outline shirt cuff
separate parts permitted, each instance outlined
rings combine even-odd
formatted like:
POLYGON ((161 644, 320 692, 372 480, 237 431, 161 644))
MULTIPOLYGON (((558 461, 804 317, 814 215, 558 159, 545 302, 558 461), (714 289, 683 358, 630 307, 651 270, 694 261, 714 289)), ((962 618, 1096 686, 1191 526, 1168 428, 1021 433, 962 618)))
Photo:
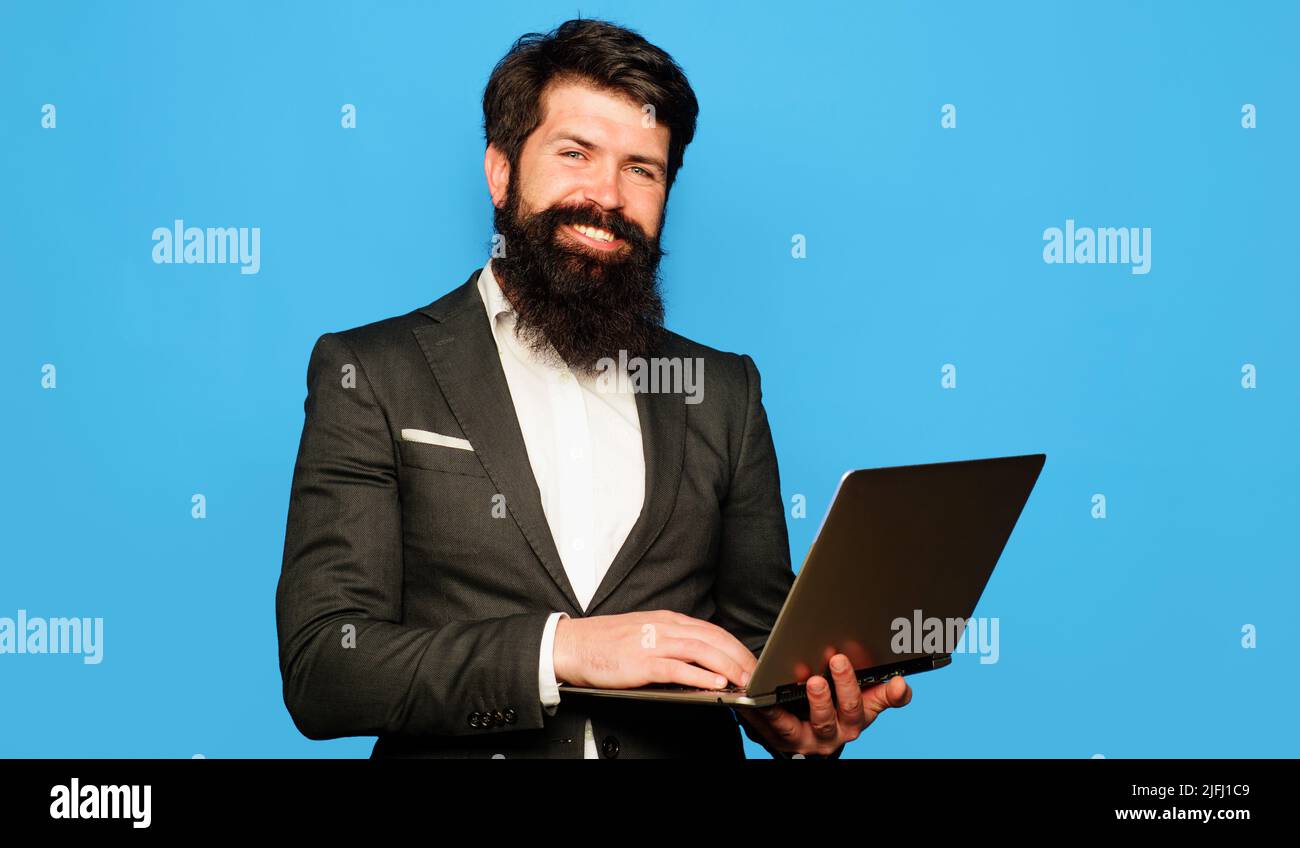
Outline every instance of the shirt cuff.
POLYGON ((548 715, 555 715, 555 707, 561 702, 554 670, 554 641, 556 628, 560 618, 569 618, 568 613, 554 612, 549 616, 545 625, 541 641, 539 661, 539 690, 541 702, 548 715))

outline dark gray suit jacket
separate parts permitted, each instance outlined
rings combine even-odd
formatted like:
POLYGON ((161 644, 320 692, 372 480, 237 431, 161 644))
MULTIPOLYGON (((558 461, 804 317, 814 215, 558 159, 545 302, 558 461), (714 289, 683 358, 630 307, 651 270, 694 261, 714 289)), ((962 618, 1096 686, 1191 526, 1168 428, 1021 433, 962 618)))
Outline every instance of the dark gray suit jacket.
POLYGON ((292 484, 276 611, 284 700, 296 727, 311 740, 377 734, 373 756, 582 758, 585 720, 591 719, 600 757, 744 757, 740 728, 729 706, 643 703, 565 695, 552 717, 539 702, 538 663, 543 626, 552 610, 574 617, 667 609, 714 622, 759 654, 793 581, 776 457, 761 398, 758 373, 750 357, 717 351, 668 332, 655 356, 703 358, 703 401, 688 405, 682 393, 636 393, 646 467, 644 508, 585 611, 579 605, 552 539, 474 273, 465 283, 421 310, 318 338, 309 360, 304 424, 292 484), (474 451, 401 440, 402 428, 416 428, 468 439, 474 451))

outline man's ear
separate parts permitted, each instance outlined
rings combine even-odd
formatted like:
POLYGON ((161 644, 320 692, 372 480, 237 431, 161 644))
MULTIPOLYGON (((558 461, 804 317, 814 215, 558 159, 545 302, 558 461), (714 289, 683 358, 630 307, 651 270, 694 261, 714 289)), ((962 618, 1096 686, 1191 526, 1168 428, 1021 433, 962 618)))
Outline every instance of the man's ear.
POLYGON ((508 158, 495 144, 489 144, 485 153, 484 168, 488 188, 494 207, 502 207, 506 201, 510 176, 510 166, 508 158))

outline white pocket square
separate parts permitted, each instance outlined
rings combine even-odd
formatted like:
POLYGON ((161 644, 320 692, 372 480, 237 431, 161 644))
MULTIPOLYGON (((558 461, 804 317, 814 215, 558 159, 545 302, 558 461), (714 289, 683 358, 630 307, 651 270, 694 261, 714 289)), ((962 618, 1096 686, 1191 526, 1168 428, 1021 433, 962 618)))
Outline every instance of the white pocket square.
POLYGON ((469 441, 463 438, 453 437, 425 430, 405 428, 400 431, 401 438, 405 441, 425 443, 472 451, 474 450, 469 441))

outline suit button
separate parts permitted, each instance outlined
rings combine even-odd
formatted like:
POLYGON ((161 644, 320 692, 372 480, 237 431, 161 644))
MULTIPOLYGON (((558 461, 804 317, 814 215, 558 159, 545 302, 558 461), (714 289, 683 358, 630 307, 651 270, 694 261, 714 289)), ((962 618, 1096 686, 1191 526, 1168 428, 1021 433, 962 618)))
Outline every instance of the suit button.
POLYGON ((481 715, 481 720, 483 728, 489 728, 495 725, 493 714, 491 711, 484 711, 481 715))
POLYGON ((506 719, 502 710, 499 709, 492 712, 492 717, 494 726, 501 726, 506 723, 506 719))
POLYGON ((617 758, 620 748, 617 738, 613 736, 606 736, 602 742, 602 752, 606 758, 617 758))
POLYGON ((517 713, 511 708, 507 707, 504 711, 504 718, 507 724, 514 724, 517 719, 517 713))
POLYGON ((477 728, 482 725, 481 716, 480 712, 472 712, 469 716, 469 726, 477 728))

